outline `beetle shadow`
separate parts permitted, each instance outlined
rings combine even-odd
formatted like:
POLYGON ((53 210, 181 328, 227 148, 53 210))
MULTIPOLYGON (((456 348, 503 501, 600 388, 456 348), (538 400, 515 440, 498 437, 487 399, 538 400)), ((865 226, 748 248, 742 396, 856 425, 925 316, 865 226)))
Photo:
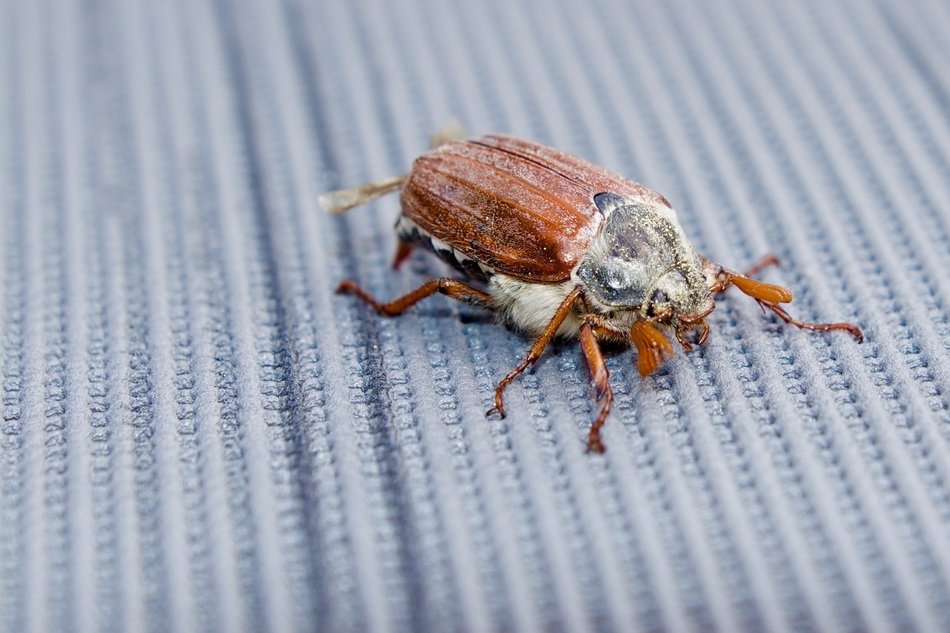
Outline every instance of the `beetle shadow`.
MULTIPOLYGON (((494 325, 498 325, 498 318, 491 312, 486 310, 468 309, 461 309, 457 316, 458 321, 463 324, 494 325)), ((450 315, 449 310, 445 310, 445 315, 450 315)))
POLYGON ((438 299, 434 299, 431 304, 419 304, 401 316, 413 314, 420 318, 446 320, 453 320, 465 324, 499 325, 499 320, 491 310, 457 304, 447 299, 444 304, 436 305, 438 299))

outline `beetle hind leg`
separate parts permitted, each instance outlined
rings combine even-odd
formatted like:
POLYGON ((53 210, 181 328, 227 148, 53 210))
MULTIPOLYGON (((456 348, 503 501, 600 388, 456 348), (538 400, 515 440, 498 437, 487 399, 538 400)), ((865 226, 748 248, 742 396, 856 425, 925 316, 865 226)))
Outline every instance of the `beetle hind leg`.
POLYGON ((492 297, 486 293, 465 283, 449 278, 439 278, 428 282, 411 292, 387 303, 382 303, 354 282, 350 280, 345 280, 337 287, 336 292, 342 294, 352 294, 367 303, 383 316, 392 317, 400 315, 420 301, 436 293, 440 293, 468 304, 490 309, 492 305, 492 297))
POLYGON ((357 187, 332 191, 320 196, 319 203, 326 211, 336 214, 341 214, 351 209, 368 203, 390 192, 399 190, 407 179, 409 175, 403 175, 370 182, 357 187))

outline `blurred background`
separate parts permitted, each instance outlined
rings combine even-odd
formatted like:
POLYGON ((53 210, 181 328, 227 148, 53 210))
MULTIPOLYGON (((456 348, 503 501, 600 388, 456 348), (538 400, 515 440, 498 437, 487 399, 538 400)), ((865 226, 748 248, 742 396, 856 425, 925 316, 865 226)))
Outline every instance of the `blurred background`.
POLYGON ((950 630, 950 37, 950 6, 943 2, 642 2, 250 1, 42 1, 3 3, 0 13, 0 255, 0 629, 7 631, 315 631, 950 630), (495 383, 522 358, 530 342, 475 310, 437 296, 400 319, 384 320, 333 288, 350 277, 381 298, 394 297, 447 270, 420 252, 397 274, 389 270, 398 200, 391 196, 341 218, 325 215, 315 202, 323 192, 405 172, 432 132, 453 118, 473 133, 509 132, 575 153, 663 192, 701 253, 740 270, 770 252, 783 262, 764 277, 795 290, 794 316, 857 322, 867 337, 861 346, 845 334, 815 335, 785 327, 742 296, 726 295, 713 315, 708 346, 676 356, 657 376, 640 380, 632 351, 608 356, 616 408, 605 429, 606 455, 587 455, 584 441, 595 410, 577 345, 560 343, 508 390, 507 420, 485 419, 495 383))

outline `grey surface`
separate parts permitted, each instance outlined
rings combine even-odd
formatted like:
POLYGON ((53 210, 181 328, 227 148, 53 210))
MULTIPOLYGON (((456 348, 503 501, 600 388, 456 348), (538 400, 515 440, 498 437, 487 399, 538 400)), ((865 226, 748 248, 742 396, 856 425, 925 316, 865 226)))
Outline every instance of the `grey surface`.
POLYGON ((247 630, 950 630, 950 167, 950 9, 946 3, 528 2, 18 2, 0 8, 0 314, 3 416, 0 438, 0 627, 6 631, 247 630), (419 254, 397 275, 388 270, 397 200, 389 198, 339 219, 322 214, 315 201, 325 190, 403 172, 437 127, 454 116, 475 133, 508 131, 585 156, 665 193, 703 253, 738 268, 771 251, 785 264, 765 277, 795 289, 794 313, 805 318, 855 320, 869 339, 859 347, 845 335, 816 336, 783 327, 742 296, 728 295, 714 314, 709 345, 676 358, 654 378, 639 380, 631 351, 609 356, 617 408, 606 429, 607 456, 587 455, 583 441, 594 413, 579 350, 563 343, 509 390, 507 420, 485 420, 494 383, 521 358, 529 341, 469 309, 436 297, 401 319, 384 321, 332 288, 351 276, 382 297, 396 296, 445 269, 419 254))

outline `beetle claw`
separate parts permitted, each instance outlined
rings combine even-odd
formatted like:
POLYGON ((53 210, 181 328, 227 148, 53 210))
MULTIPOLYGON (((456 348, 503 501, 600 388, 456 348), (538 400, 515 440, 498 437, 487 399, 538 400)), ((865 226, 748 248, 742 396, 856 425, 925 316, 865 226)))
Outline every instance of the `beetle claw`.
POLYGON ((587 451, 591 453, 601 454, 605 453, 606 448, 599 436, 595 438, 590 438, 587 445, 587 451))
POLYGON ((494 396, 494 406, 486 413, 486 417, 490 417, 494 414, 498 415, 499 419, 504 419, 506 416, 503 398, 503 391, 507 384, 507 383, 504 379, 496 388, 494 396))
POLYGON ((334 291, 337 294, 348 294, 352 291, 356 284, 351 280, 344 280, 338 284, 334 291))
POLYGON ((506 416, 504 408, 500 403, 495 403, 497 404, 486 412, 485 417, 490 417, 496 414, 498 415, 499 419, 504 419, 506 416))

